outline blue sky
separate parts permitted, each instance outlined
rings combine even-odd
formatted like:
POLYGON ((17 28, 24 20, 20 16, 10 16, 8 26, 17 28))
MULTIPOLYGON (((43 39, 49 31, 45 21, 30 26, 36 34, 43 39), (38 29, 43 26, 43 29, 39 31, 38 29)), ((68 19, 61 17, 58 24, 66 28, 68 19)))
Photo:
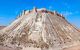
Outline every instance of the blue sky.
POLYGON ((54 11, 55 10, 64 15, 67 20, 72 24, 80 28, 80 0, 0 0, 0 25, 6 25, 6 26, 10 24, 13 20, 15 20, 17 16, 22 10, 27 9, 25 10, 32 9, 33 9, 33 7, 41 8, 45 8, 49 10, 54 11))

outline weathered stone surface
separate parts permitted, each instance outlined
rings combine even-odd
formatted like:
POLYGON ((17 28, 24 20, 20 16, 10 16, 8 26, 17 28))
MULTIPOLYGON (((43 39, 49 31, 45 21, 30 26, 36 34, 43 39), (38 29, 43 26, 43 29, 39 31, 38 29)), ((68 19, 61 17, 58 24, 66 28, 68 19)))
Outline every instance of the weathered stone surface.
POLYGON ((1 33, 0 38, 1 36, 0 43, 1 45, 10 47, 14 48, 17 47, 15 48, 19 47, 23 49, 21 50, 64 50, 62 49, 74 46, 79 45, 80 41, 80 33, 76 28, 66 21, 64 17, 63 16, 63 15, 58 14, 56 11, 52 12, 49 11, 45 9, 37 9, 35 8, 31 11, 24 11, 21 16, 17 19, 11 24, 5 28, 1 30, 1 33))

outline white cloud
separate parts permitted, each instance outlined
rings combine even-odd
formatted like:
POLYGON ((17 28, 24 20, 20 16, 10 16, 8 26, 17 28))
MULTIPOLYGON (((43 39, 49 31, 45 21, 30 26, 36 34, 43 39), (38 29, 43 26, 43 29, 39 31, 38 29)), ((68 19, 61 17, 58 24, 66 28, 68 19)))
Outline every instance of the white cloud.
POLYGON ((53 8, 51 7, 53 6, 49 6, 49 9, 53 8))
POLYGON ((51 6, 49 6, 49 10, 52 10, 53 7, 51 6))
POLYGON ((0 19, 4 19, 4 17, 0 17, 0 19))
POLYGON ((67 17, 68 16, 72 15, 74 13, 72 12, 67 11, 63 11, 60 13, 67 17))
POLYGON ((79 14, 80 12, 78 11, 70 12, 72 11, 63 11, 60 13, 67 17, 75 14, 79 14))

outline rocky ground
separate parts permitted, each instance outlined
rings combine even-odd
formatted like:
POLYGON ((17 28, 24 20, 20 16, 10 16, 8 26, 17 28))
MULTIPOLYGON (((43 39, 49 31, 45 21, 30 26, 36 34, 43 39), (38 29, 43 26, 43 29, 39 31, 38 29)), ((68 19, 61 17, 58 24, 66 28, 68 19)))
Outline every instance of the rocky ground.
POLYGON ((7 26, 0 26, 0 30, 6 27, 7 26))
MULTIPOLYGON (((62 49, 65 50, 80 50, 80 45, 76 46, 73 46, 73 47, 62 49)), ((19 50, 19 49, 6 47, 0 46, 0 50, 19 50)), ((28 48, 26 49, 26 48, 22 50, 34 50, 32 49, 37 50, 42 50, 39 48, 34 48, 36 49, 32 48, 28 48)))
POLYGON ((68 48, 62 49, 65 50, 80 50, 80 45, 76 46, 75 46, 68 48))
POLYGON ((18 50, 14 48, 12 48, 0 46, 0 50, 18 50))

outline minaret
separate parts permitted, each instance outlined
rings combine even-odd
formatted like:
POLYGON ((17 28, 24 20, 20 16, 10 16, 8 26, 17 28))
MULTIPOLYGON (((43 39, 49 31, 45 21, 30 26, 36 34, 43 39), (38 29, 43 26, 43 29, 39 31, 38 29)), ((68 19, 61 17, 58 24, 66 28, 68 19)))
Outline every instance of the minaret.
POLYGON ((25 11, 27 10, 23 10, 22 13, 22 15, 25 15, 25 11))
POLYGON ((37 8, 35 6, 33 9, 33 12, 37 12, 37 8))
POLYGON ((54 11, 54 14, 57 14, 57 11, 54 11))

